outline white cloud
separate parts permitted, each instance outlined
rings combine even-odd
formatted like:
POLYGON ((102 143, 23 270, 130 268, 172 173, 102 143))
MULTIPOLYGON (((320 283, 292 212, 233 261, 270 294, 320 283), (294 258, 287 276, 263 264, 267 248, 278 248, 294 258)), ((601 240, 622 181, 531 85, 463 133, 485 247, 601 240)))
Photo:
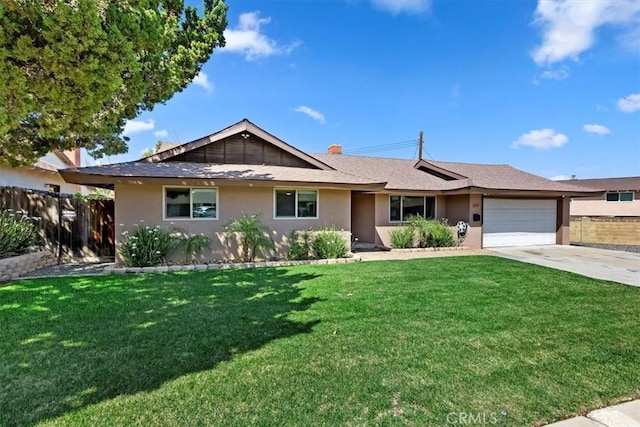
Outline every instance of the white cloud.
POLYGON ((168 131, 164 129, 160 130, 158 130, 154 132, 153 133, 154 136, 158 138, 164 138, 168 136, 168 131))
POLYGON ((549 179, 554 181, 558 181, 567 180, 571 179, 571 177, 567 175, 557 175, 550 178, 549 179))
POLYGON ((546 129, 534 130, 522 135, 512 143, 511 148, 517 148, 521 146, 528 146, 537 149, 559 148, 568 142, 569 138, 565 135, 561 133, 557 133, 552 129, 544 128, 546 129))
POLYGON ((146 121, 134 120, 128 120, 125 124, 123 132, 123 135, 128 135, 141 132, 150 131, 154 129, 156 123, 151 118, 146 121))
POLYGON ((562 67, 557 69, 548 69, 539 74, 534 77, 533 82, 535 84, 540 84, 540 80, 553 80, 560 81, 565 79, 570 76, 569 69, 566 67, 562 67))
POLYGON ((302 43, 297 40, 287 45, 282 45, 261 32, 261 27, 270 23, 271 17, 261 18, 259 11, 255 11, 241 14, 236 28, 224 30, 224 35, 226 42, 225 47, 220 52, 231 52, 243 54, 247 61, 251 61, 275 55, 285 55, 290 53, 302 43))
POLYGON ((373 6, 381 10, 388 11, 395 15, 402 13, 417 14, 423 13, 428 11, 431 4, 431 0, 370 0, 373 6))
POLYGON ((609 134, 612 132, 608 128, 602 125, 598 124, 586 124, 582 127, 586 132, 595 134, 600 135, 604 135, 609 134))
POLYGON ((209 93, 213 92, 214 88, 214 86, 210 81, 207 75, 204 71, 200 71, 198 75, 193 79, 193 83, 196 85, 201 86, 205 91, 209 93))
POLYGON ((294 111, 297 112, 304 114, 319 122, 323 124, 326 122, 325 118, 323 114, 313 109, 306 106, 300 106, 296 108, 295 107, 294 111))
POLYGON ((627 113, 631 113, 640 110, 640 93, 632 94, 624 98, 620 98, 617 102, 618 109, 622 111, 627 113))
POLYGON ((633 25, 640 21, 640 1, 634 0, 538 0, 534 23, 542 27, 543 33, 543 42, 532 54, 534 61, 539 64, 550 64, 567 59, 578 60, 580 54, 590 48, 595 43, 595 30, 604 25, 615 25, 622 28, 623 33, 629 30, 633 31, 633 25))

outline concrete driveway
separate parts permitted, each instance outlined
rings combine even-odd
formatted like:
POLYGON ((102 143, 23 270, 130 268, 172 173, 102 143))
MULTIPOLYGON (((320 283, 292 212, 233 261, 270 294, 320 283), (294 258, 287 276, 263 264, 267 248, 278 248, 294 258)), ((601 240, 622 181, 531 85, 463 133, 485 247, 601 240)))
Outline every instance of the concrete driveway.
POLYGON ((577 246, 555 245, 539 246, 492 248, 491 250, 500 256, 520 261, 571 272, 594 278, 612 281, 640 287, 640 254, 628 252, 599 249, 577 246))

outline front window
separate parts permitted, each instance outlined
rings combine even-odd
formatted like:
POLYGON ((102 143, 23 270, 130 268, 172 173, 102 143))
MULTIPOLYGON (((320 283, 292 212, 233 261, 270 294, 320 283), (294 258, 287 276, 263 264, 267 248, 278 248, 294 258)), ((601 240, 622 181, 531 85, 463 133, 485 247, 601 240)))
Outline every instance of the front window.
POLYGON ((165 188, 165 219, 217 219, 217 190, 213 188, 165 188))
POLYGON ((632 192, 611 192, 606 194, 606 201, 609 202, 630 202, 634 201, 634 193, 632 192))
POLYGON ((275 190, 275 218, 317 218, 318 214, 317 210, 318 204, 318 192, 314 190, 275 190))
POLYGON ((60 185, 54 184, 45 184, 45 187, 46 191, 53 193, 60 193, 61 187, 60 189, 60 185))
POLYGON ((407 221, 410 216, 415 215, 419 215, 425 218, 435 218, 435 197, 417 196, 390 195, 390 222, 396 222, 407 221))

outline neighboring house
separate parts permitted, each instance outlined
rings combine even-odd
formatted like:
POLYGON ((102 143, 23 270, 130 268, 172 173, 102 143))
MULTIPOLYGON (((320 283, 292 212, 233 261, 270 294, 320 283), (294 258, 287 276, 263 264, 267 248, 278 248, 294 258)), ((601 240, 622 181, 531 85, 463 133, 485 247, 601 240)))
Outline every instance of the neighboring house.
POLYGON ((569 201, 572 196, 602 194, 600 191, 552 181, 506 166, 436 162, 342 155, 340 145, 329 146, 329 154, 308 154, 284 142, 245 119, 216 133, 133 162, 65 170, 61 172, 67 182, 115 189, 116 238, 142 219, 149 225, 173 225, 191 234, 201 233, 213 238, 214 258, 229 258, 234 250, 225 245, 223 227, 231 219, 245 214, 261 214, 261 219, 272 231, 280 255, 287 251, 287 236, 292 230, 321 227, 330 224, 351 233, 362 242, 390 245, 389 231, 412 213, 439 219, 447 217, 451 224, 464 220, 471 225, 464 245, 474 248, 513 245, 569 243, 569 201))
POLYGON ((62 177, 59 172, 63 168, 76 168, 80 166, 80 149, 73 150, 64 152, 55 150, 42 157, 33 165, 13 168, 8 166, 0 166, 0 186, 24 188, 45 191, 74 194, 82 190, 80 185, 68 183, 62 177))
POLYGON ((621 177, 619 178, 583 179, 574 179, 563 182, 586 187, 601 189, 607 193, 597 195, 576 197, 571 201, 570 208, 571 216, 591 216, 640 217, 640 177, 621 177))
POLYGON ((619 178, 585 179, 574 179, 563 182, 575 185, 602 189, 605 193, 596 195, 573 197, 570 204, 571 221, 570 226, 570 240, 575 243, 596 244, 640 245, 640 177, 621 177, 619 178))

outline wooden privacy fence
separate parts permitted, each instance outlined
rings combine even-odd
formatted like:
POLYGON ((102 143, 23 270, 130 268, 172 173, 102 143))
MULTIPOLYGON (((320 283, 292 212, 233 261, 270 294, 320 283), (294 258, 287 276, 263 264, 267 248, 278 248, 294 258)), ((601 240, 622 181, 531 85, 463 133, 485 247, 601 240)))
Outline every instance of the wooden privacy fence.
POLYGON ((0 209, 4 210, 9 209, 25 212, 28 216, 40 218, 37 222, 43 246, 64 258, 79 258, 87 260, 115 257, 114 200, 89 200, 78 198, 72 195, 60 194, 14 187, 0 187, 0 209))

